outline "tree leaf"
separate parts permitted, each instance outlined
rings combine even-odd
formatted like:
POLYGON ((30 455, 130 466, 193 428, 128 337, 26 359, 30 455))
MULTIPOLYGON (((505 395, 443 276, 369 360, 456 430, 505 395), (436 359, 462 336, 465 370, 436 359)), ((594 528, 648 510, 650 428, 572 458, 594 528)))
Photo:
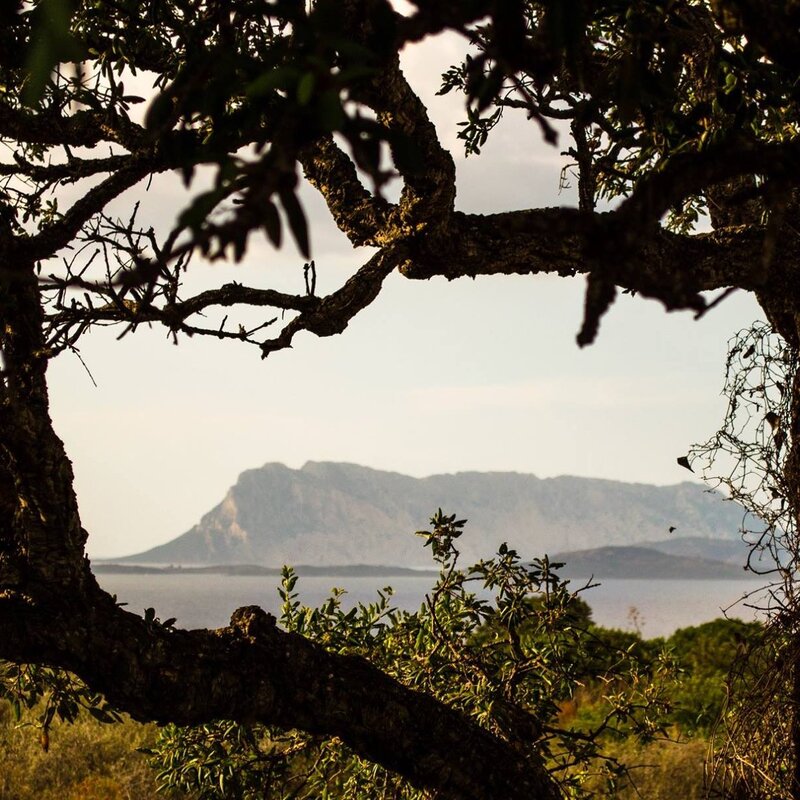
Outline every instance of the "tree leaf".
POLYGON ((300 252, 305 259, 310 259, 310 246, 307 221, 301 205, 299 202, 293 189, 285 188, 280 191, 280 198, 285 212, 294 238, 300 252))

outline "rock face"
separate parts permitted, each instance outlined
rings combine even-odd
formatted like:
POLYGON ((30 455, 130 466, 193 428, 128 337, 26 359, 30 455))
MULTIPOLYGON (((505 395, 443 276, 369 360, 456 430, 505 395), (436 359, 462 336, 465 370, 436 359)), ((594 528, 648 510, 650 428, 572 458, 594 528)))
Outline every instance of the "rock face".
POLYGON ((417 478, 343 463, 310 462, 297 471, 275 463, 244 472, 219 505, 212 509, 189 531, 162 546, 116 561, 188 565, 249 563, 273 566, 285 563, 430 565, 429 555, 413 532, 425 528, 437 507, 470 520, 459 545, 466 563, 491 554, 504 540, 526 559, 544 554, 612 545, 629 545, 681 536, 736 540, 743 513, 741 507, 708 492, 696 484, 686 483, 665 487, 572 477, 541 479, 529 474, 468 472, 417 478))

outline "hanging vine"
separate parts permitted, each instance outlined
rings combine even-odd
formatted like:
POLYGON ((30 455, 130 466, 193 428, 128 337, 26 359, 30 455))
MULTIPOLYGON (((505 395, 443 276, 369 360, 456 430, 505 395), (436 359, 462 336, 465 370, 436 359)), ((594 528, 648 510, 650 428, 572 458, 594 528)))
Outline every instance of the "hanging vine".
POLYGON ((767 587, 744 598, 743 602, 764 613, 765 625, 762 640, 742 647, 729 679, 727 708, 719 724, 711 766, 713 786, 727 797, 772 800, 799 797, 794 750, 786 742, 796 741, 798 709, 797 683, 800 666, 800 601, 797 578, 800 555, 796 509, 790 501, 786 464, 791 448, 791 389, 798 364, 798 352, 767 324, 759 321, 730 339, 723 393, 729 401, 721 429, 703 445, 696 445, 680 463, 700 475, 711 488, 723 490, 744 508, 741 534, 749 549, 746 569, 769 578, 767 587))

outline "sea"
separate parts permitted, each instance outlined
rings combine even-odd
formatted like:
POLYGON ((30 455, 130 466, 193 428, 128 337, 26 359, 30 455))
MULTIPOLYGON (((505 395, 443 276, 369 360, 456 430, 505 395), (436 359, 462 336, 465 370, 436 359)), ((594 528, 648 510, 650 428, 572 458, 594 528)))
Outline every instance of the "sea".
MULTIPOLYGON (((668 636, 677 629, 695 625, 725 616, 749 620, 763 618, 765 595, 761 579, 719 580, 643 579, 607 579, 579 594, 592 608, 594 621, 603 626, 636 631, 646 638, 668 636)), ((223 627, 228 624, 232 612, 240 606, 257 605, 279 616, 281 602, 277 590, 279 579, 273 576, 239 576, 208 574, 171 574, 99 574, 98 580, 103 588, 127 605, 127 610, 139 614, 151 606, 160 619, 176 618, 175 626, 186 629, 223 627)), ((434 578, 427 575, 389 577, 339 577, 301 576, 295 588, 301 602, 310 606, 317 606, 328 597, 333 587, 345 589, 344 607, 375 601, 378 590, 390 585, 394 591, 392 602, 398 609, 413 610, 418 608, 431 588, 434 578)), ((572 579, 570 589, 582 588, 587 581, 572 579)))

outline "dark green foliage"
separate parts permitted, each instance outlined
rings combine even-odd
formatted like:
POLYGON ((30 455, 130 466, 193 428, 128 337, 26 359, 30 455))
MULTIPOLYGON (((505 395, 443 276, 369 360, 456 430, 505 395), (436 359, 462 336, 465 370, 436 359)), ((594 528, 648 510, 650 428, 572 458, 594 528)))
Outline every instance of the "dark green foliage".
POLYGON ((760 624, 731 619, 718 619, 699 626, 678 630, 666 641, 683 673, 672 694, 675 706, 672 717, 684 733, 699 731, 708 733, 719 719, 727 700, 730 688, 728 679, 733 665, 744 657, 751 648, 757 645, 764 630, 760 624))
POLYGON ((41 0, 34 9, 25 15, 33 18, 32 31, 26 66, 29 75, 23 96, 28 104, 34 105, 42 98, 52 70, 64 62, 76 62, 88 55, 85 47, 71 30, 74 7, 72 0, 41 0))
POLYGON ((587 647, 588 657, 584 663, 585 687, 578 719, 583 722, 595 720, 603 704, 598 698, 601 693, 601 684, 620 667, 620 658, 642 664, 652 663, 658 658, 671 662, 676 674, 669 688, 670 709, 666 717, 672 735, 680 737, 710 737, 728 704, 730 694, 733 690, 731 674, 745 655, 760 642, 764 629, 760 623, 720 618, 701 625, 680 629, 667 638, 643 640, 637 633, 591 626, 593 644, 587 647))
MULTIPOLYGON (((439 510, 431 521, 431 529, 420 532, 440 569, 440 576, 419 611, 408 613, 392 607, 390 588, 379 593, 376 602, 345 609, 340 589, 318 608, 301 607, 296 594, 297 574, 285 568, 280 592, 283 600, 282 625, 338 653, 362 656, 408 686, 431 695, 460 710, 497 735, 525 751, 539 753, 565 788, 579 796, 589 775, 601 771, 612 783, 625 773, 625 766, 603 749, 610 736, 629 736, 645 741, 666 732, 673 674, 669 657, 625 634, 610 634, 591 624, 589 607, 557 576, 558 565, 545 558, 526 565, 515 551, 502 544, 494 558, 460 570, 455 545, 465 522, 439 510), (587 691, 595 693, 593 719, 566 714, 578 694, 587 691)), ((187 729, 168 726, 151 752, 163 785, 199 793, 202 798, 254 798, 259 797, 413 798, 425 796, 398 777, 357 757, 340 740, 258 726, 246 727, 223 722, 187 729)))
POLYGON ((101 722, 117 722, 122 718, 102 697, 65 671, 37 665, 19 665, 0 661, 0 701, 7 701, 17 721, 21 721, 25 711, 36 710, 36 723, 41 732, 42 740, 46 747, 49 730, 54 720, 70 723, 77 719, 82 710, 101 722))

